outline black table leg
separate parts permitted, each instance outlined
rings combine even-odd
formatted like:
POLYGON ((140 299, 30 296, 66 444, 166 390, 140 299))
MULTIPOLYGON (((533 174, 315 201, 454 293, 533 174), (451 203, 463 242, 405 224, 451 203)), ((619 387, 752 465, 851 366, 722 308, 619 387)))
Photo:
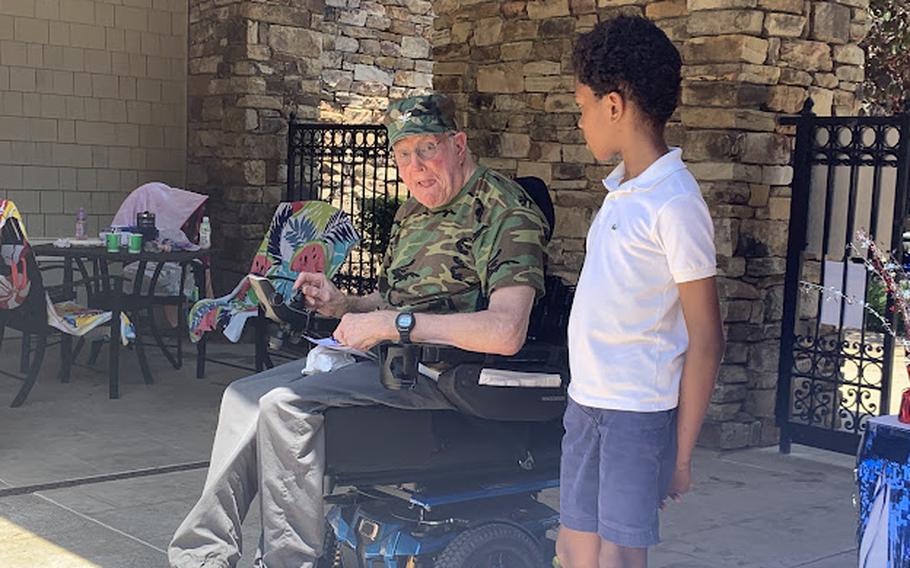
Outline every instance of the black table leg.
POLYGON ((197 343, 196 346, 197 351, 196 368, 196 379, 203 379, 205 375, 206 352, 207 340, 204 334, 197 343))
POLYGON ((47 339, 47 335, 37 335, 34 356, 30 364, 27 365, 27 375, 19 391, 11 404, 11 407, 18 407, 22 405, 36 382, 42 363, 46 346, 47 339))
POLYGON ((110 325, 110 343, 109 347, 110 351, 109 372, 109 395, 111 399, 115 399, 119 398, 119 351, 121 339, 120 318, 120 311, 116 308, 117 302, 113 310, 110 325))
POLYGON ((21 337, 20 352, 20 372, 25 373, 29 372, 29 357, 31 349, 31 336, 28 332, 23 332, 21 337))
POLYGON ((101 351, 103 347, 103 338, 97 338, 92 341, 90 349, 90 353, 88 361, 88 365, 92 366, 96 363, 101 351))
POLYGON ((267 319, 260 305, 258 314, 252 318, 254 320, 255 332, 254 340, 255 342, 255 368, 257 372, 261 372, 267 368, 268 336, 267 319))
MULTIPOLYGON (((177 328, 175 336, 176 340, 176 351, 177 369, 182 368, 183 355, 182 342, 185 333, 187 333, 187 324, 186 301, 184 290, 187 273, 188 268, 193 269, 186 263, 180 263, 180 270, 181 268, 177 305, 177 328)), ((198 280, 195 281, 198 289, 198 280)))
MULTIPOLYGON (((135 340, 135 345, 140 366, 141 371, 145 384, 150 385, 154 383, 154 380, 149 367, 142 339, 137 332, 137 336, 135 340)), ((152 317, 151 310, 149 310, 149 316, 152 317)))
POLYGON ((149 322, 149 329, 155 342, 168 361, 174 369, 179 369, 180 367, 177 360, 174 356, 168 349, 168 347, 165 343, 163 337, 156 324, 153 315, 150 315, 149 322))

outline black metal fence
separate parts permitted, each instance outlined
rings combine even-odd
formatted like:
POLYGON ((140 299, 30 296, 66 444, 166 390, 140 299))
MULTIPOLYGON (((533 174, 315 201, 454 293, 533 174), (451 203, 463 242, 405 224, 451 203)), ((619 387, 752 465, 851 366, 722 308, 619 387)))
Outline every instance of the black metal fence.
POLYGON ((366 294, 374 289, 382 254, 387 243, 392 220, 399 204, 408 197, 404 184, 399 184, 397 171, 387 144, 387 131, 383 125, 306 124, 297 122, 292 115, 289 125, 288 144, 287 201, 314 199, 327 201, 349 214, 362 239, 361 243, 352 253, 336 278, 336 284, 349 293, 366 294))
POLYGON ((796 125, 791 204, 783 312, 776 418, 781 428, 780 450, 788 453, 791 441, 853 454, 869 418, 895 411, 891 394, 892 376, 906 382, 901 352, 896 355, 894 337, 884 332, 881 322, 864 307, 866 302, 891 319, 889 302, 875 276, 864 267, 865 252, 858 241, 857 231, 862 230, 881 248, 903 258, 902 239, 907 213, 907 173, 910 148, 910 117, 906 114, 890 117, 820 117, 813 115, 811 99, 799 116, 783 118, 782 123, 796 125))

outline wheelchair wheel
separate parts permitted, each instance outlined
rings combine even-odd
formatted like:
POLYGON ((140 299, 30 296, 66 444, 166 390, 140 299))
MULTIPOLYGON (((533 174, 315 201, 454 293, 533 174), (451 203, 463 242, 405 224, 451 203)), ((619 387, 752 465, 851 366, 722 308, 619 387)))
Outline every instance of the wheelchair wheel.
POLYGON ((538 543, 526 533, 517 527, 503 523, 490 523, 461 533, 441 552, 434 563, 432 568, 534 568, 546 566, 541 554, 538 543))
POLYGON ((315 568, 343 568, 341 556, 341 549, 340 545, 335 537, 333 528, 327 524, 324 540, 324 551, 322 556, 316 561, 315 568))

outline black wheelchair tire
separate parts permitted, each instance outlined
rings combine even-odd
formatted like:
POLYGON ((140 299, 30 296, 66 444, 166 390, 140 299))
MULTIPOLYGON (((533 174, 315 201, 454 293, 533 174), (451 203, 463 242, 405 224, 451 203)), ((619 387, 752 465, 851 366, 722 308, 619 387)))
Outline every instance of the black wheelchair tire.
POLYGON ((336 540, 333 528, 327 524, 324 539, 324 551, 322 556, 315 562, 315 568, 343 568, 340 557, 339 543, 336 540))
POLYGON ((470 529, 458 535, 436 558, 432 568, 536 568, 548 566, 542 557, 539 543, 520 528, 506 523, 494 522, 470 529))

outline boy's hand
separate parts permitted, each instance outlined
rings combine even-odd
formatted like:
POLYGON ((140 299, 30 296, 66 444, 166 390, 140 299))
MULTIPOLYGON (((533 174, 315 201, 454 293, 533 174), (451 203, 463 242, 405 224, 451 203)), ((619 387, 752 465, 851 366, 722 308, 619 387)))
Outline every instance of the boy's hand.
POLYGON ((332 284, 323 273, 305 272, 300 272, 292 288, 300 291, 304 296, 307 308, 315 310, 322 315, 340 318, 347 310, 347 297, 332 284))
POLYGON ((677 502, 681 501, 682 495, 690 491, 693 485, 691 471, 691 463, 685 463, 683 464, 677 464, 669 487, 667 496, 661 504, 660 509, 665 508, 668 499, 677 502))

